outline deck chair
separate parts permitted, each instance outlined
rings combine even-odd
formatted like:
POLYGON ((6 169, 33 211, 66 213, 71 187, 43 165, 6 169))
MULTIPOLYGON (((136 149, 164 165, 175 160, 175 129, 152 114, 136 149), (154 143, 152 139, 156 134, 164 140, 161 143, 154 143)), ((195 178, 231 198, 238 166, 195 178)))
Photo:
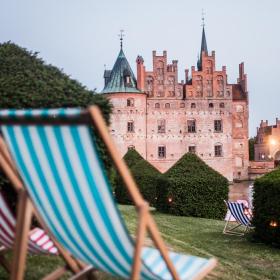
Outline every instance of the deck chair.
MULTIPOLYGON (((0 194, 0 253, 0 263, 4 268, 8 272, 10 272, 10 265, 5 257, 5 253, 12 249, 14 245, 16 228, 16 220, 7 203, 1 191, 0 194)), ((57 255, 58 251, 54 244, 50 239, 43 229, 39 228, 35 228, 29 232, 28 248, 28 252, 32 254, 44 254, 57 255)))
POLYGON ((252 228, 251 221, 252 218, 251 215, 243 203, 235 202, 225 201, 225 203, 227 207, 230 214, 226 222, 223 232, 225 234, 235 235, 242 236, 246 233, 252 228), (230 220, 232 216, 236 220, 234 221, 230 220), (234 223, 235 224, 233 227, 229 225, 234 223), (236 229, 240 229, 239 231, 236 229))
POLYGON ((67 249, 74 257, 91 266, 76 275, 72 279, 80 279, 95 270, 100 270, 125 279, 201 279, 211 271, 216 265, 216 260, 168 252, 150 213, 148 204, 143 199, 129 171, 113 143, 101 113, 97 107, 93 106, 86 110, 74 109, 12 111, 12 110, 0 111, 0 124, 4 139, 31 199, 40 216, 44 220, 47 227, 63 247, 67 249), (109 182, 102 162, 99 156, 96 141, 97 137, 101 137, 109 153, 133 200, 139 216, 136 237, 136 241, 132 239, 114 200, 109 182), (148 232, 156 248, 144 247, 144 241, 148 232))

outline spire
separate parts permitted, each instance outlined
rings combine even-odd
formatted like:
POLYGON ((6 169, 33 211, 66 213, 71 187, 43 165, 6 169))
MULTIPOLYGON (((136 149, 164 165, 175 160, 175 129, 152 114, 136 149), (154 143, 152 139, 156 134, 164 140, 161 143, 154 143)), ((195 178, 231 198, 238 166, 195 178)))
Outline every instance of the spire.
POLYGON ((201 43, 200 58, 198 59, 197 66, 198 70, 201 71, 202 69, 202 52, 204 52, 207 56, 208 54, 207 43, 206 39, 205 30, 205 17, 204 17, 205 15, 203 9, 202 12, 202 28, 203 26, 202 33, 202 38, 201 43))

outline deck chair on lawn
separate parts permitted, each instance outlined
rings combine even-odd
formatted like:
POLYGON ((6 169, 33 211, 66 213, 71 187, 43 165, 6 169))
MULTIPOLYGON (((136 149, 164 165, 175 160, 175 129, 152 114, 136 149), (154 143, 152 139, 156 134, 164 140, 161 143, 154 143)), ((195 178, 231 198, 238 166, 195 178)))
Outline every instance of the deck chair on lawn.
MULTIPOLYGON (((31 199, 50 232, 55 236, 56 240, 76 258, 90 265, 81 272, 75 275, 72 279, 80 279, 96 270, 101 270, 115 276, 127 279, 201 279, 209 273, 216 265, 216 260, 168 252, 152 217, 149 212, 149 207, 142 197, 129 171, 113 143, 99 109, 95 105, 87 110, 74 109, 40 110, 13 111, 13 110, 0 111, 0 124, 4 139, 31 199), (113 198, 111 189, 96 147, 96 138, 100 136, 108 151, 134 202, 139 215, 137 232, 135 242, 131 237, 113 198), (156 248, 144 247, 144 241, 148 232, 156 248)), ((26 255, 26 250, 20 253, 26 255)))
MULTIPOLYGON (((14 245, 16 229, 16 220, 7 203, 3 195, 0 191, 0 263, 9 274, 11 266, 5 257, 5 253, 12 249, 14 245)), ((39 228, 35 228, 29 232, 28 239, 28 251, 32 254, 44 254, 57 255, 58 251, 54 244, 50 239, 43 229, 39 228)))
POLYGON ((224 228, 223 231, 224 234, 236 235, 241 236, 248 232, 252 227, 251 222, 251 218, 252 218, 249 210, 243 203, 235 202, 225 201, 225 203, 230 213, 230 214, 227 220, 224 228), (235 221, 231 221, 231 217, 232 217, 236 220, 235 221), (232 227, 230 227, 230 224, 234 224, 232 223, 236 224, 232 227), (237 229, 241 229, 238 232, 237 229))
POLYGON ((31 230, 29 230, 32 216, 34 215, 41 225, 45 225, 36 210, 32 206, 25 190, 22 182, 19 178, 14 164, 2 137, 0 137, 0 165, 6 174, 11 180, 18 195, 17 212, 16 218, 13 214, 2 192, 0 190, 0 264, 10 275, 10 280, 19 280, 23 279, 25 266, 25 259, 26 253, 21 254, 22 251, 27 252, 31 254, 58 255, 64 260, 66 266, 60 267, 43 279, 46 280, 59 279, 66 271, 77 273, 85 268, 85 264, 73 259, 71 255, 61 247, 61 245, 56 242, 54 238, 50 238, 44 229, 38 227, 31 230), (10 250, 14 251, 12 258, 12 264, 7 260, 6 255, 10 250))

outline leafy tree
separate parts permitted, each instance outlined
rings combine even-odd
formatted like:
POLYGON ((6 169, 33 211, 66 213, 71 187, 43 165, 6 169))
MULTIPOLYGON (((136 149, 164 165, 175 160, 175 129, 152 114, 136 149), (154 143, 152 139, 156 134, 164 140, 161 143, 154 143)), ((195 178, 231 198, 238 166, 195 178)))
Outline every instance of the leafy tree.
POLYGON ((224 202, 228 197, 228 180, 209 166, 194 154, 187 153, 172 167, 164 175, 165 180, 162 181, 160 194, 157 203, 157 209, 168 213, 185 216, 189 216, 220 219, 224 217, 226 209, 224 202))
POLYGON ((255 151, 254 146, 256 142, 256 137, 251 137, 249 140, 249 160, 252 161, 254 160, 254 153, 255 151))
MULTIPOLYGON (((10 42, 0 44, 0 109, 6 109, 13 108, 17 109, 36 108, 78 107, 84 108, 90 105, 95 104, 100 107, 108 124, 111 108, 108 100, 101 95, 95 94, 95 92, 89 90, 79 82, 71 78, 56 67, 45 63, 42 59, 38 57, 38 53, 29 51, 10 42)), ((111 164, 101 142, 97 140, 99 149, 102 155, 107 170, 110 170, 111 164)), ((0 178, 0 189, 5 189, 10 193, 10 197, 15 197, 12 192, 12 188, 2 175, 0 178)))
MULTIPOLYGON (((137 151, 133 149, 134 150, 130 150, 125 154, 124 159, 128 166, 135 180, 137 185, 145 200, 147 200, 151 205, 155 205, 157 197, 157 186, 160 181, 161 173, 141 156, 137 151)), ((132 200, 121 178, 117 176, 115 184, 116 184, 115 190, 116 198, 119 203, 126 204, 132 204, 132 200)))

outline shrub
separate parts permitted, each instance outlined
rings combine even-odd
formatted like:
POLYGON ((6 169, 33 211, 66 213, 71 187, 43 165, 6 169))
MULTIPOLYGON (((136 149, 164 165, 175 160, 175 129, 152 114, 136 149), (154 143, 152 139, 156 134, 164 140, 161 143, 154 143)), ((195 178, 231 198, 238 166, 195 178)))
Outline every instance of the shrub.
MULTIPOLYGON (((145 200, 147 200, 151 205, 155 205, 155 203, 157 196, 157 185, 158 181, 161 176, 161 173, 143 158, 141 156, 136 150, 129 150, 124 157, 124 159, 128 166, 134 178, 139 189, 145 200)), ((115 190, 116 198, 119 203, 126 204, 132 204, 131 198, 127 191, 127 190, 121 178, 118 176, 116 180, 116 185, 115 190)))
MULTIPOLYGON (((69 107, 80 107, 84 108, 92 104, 96 104, 100 107, 108 124, 109 121, 111 107, 107 99, 100 95, 95 94, 93 91, 88 90, 76 80, 72 79, 57 68, 53 66, 45 64, 42 59, 38 58, 37 53, 33 53, 12 43, 11 42, 0 44, 0 109, 6 109, 13 108, 17 109, 30 108, 46 108, 69 107)), ((4 178, 3 174, 0 174, 0 190, 4 189, 10 200, 15 200, 15 195, 9 182, 4 178)), ((107 170, 110 170, 111 164, 103 146, 99 140, 97 143, 107 170)))
POLYGON ((280 169, 277 169, 256 180, 254 184, 254 198, 253 203, 254 207, 253 214, 253 223, 255 227, 254 237, 264 242, 280 246, 280 169))
POLYGON ((222 201, 228 198, 228 180, 210 167, 195 155, 196 154, 187 153, 170 169, 164 175, 165 179, 162 183, 161 195, 159 196, 157 204, 157 209, 161 211, 177 215, 200 217, 219 219, 224 217, 226 210, 224 202, 222 201))

